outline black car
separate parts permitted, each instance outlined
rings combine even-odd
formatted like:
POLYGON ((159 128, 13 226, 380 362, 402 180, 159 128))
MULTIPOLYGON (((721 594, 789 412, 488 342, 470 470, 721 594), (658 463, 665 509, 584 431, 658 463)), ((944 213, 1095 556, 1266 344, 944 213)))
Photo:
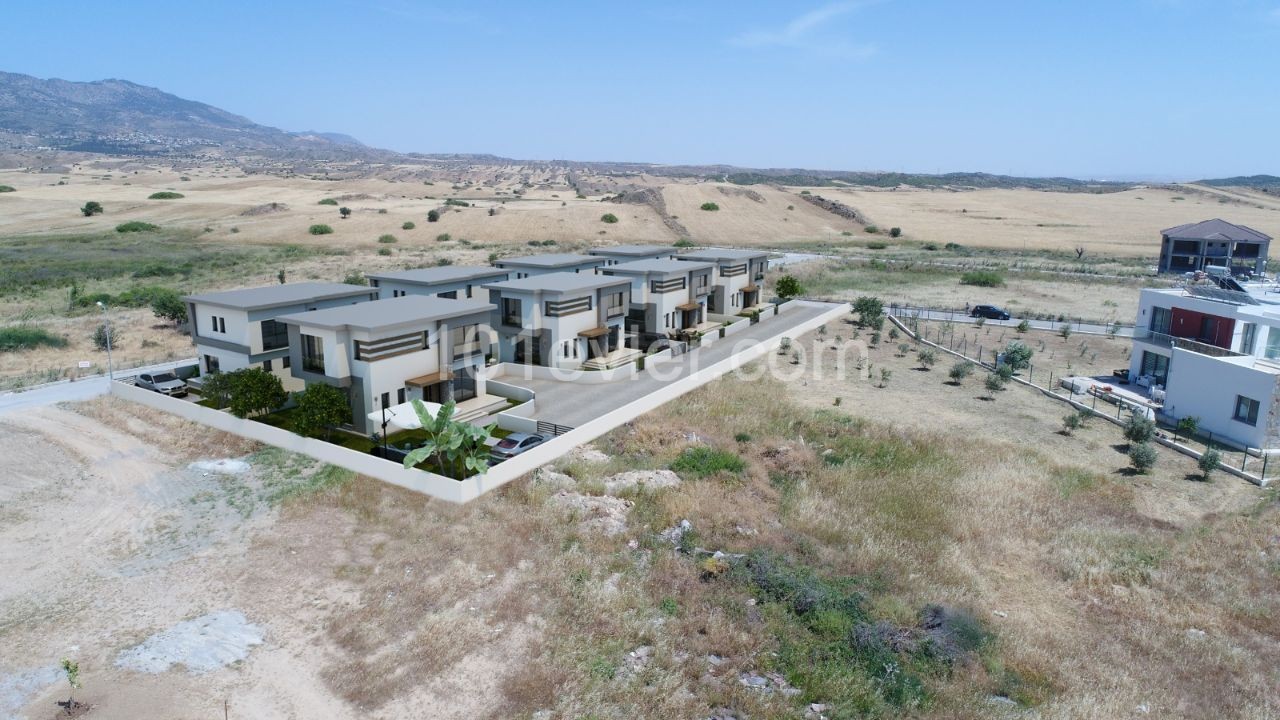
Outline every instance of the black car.
POLYGON ((969 313, 971 317, 1001 320, 1009 320, 1011 317, 1009 313, 996 306, 990 305, 975 305, 969 313))

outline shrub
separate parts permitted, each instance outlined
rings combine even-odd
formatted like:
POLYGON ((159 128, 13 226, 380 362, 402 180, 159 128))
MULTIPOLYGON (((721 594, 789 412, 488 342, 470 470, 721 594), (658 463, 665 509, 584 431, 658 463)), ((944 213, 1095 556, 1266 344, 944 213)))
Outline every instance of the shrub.
POLYGON ((963 273, 960 280, 960 284, 982 287, 999 287, 1004 285, 1004 279, 1000 274, 994 271, 986 270, 976 270, 963 273))
POLYGON ((260 368, 248 368, 227 373, 227 406, 233 414, 241 418, 262 414, 277 409, 287 401, 288 395, 284 390, 279 377, 260 368))
POLYGON ((739 443, 747 443, 751 441, 752 437, 749 433, 740 432, 735 434, 735 441, 739 443))
POLYGON ((181 298, 177 291, 163 287, 152 297, 150 305, 153 314, 158 318, 170 321, 176 325, 187 321, 188 317, 186 304, 181 298))
POLYGON ((397 238, 393 235, 389 234, 382 234, 376 241, 383 244, 392 244, 397 242, 397 238))
POLYGON ((885 249, 888 247, 887 243, 877 241, 867 242, 866 247, 869 249, 876 250, 880 250, 885 249))
POLYGON ((385 247, 379 247, 376 253, 380 256, 389 256, 393 254, 391 248, 385 247))
POLYGON ((121 335, 118 329, 115 325, 110 325, 105 323, 97 326, 92 337, 95 347, 102 352, 109 348, 113 349, 118 349, 121 335))
POLYGON ((117 225, 115 229, 117 233, 142 232, 147 232, 159 230, 159 226, 141 221, 131 221, 117 225))
POLYGON ((325 224, 314 224, 309 227, 308 232, 312 235, 318 236, 319 235, 325 235, 334 233, 332 227, 325 224))
POLYGON ((343 219, 347 219, 351 215, 352 211, 349 207, 344 207, 339 208, 340 217, 343 219))
POLYGON ((1065 340, 1069 339, 1072 333, 1072 330, 1069 324, 1063 324, 1059 329, 1059 335, 1065 340))
POLYGON ((990 397, 994 398, 994 393, 1001 391, 1005 385, 1005 380, 995 373, 989 373, 984 380, 984 387, 990 397))
POLYGON ((1190 438, 1195 435, 1198 429, 1199 419, 1194 416, 1187 416, 1180 419, 1176 425, 1178 434, 1185 437, 1190 438))
POLYGON ((451 199, 446 199, 445 204, 447 206, 470 207, 470 203, 459 199, 449 198, 451 199))
POLYGON ((922 245, 924 250, 933 252, 939 249, 937 243, 927 242, 922 245))
POLYGON ((965 360, 960 360, 953 364, 948 373, 949 377, 954 384, 959 385, 968 377, 972 374, 974 367, 972 362, 965 360))
POLYGON ((999 378, 1007 384, 1009 382, 1013 379, 1014 373, 1013 367, 1007 364, 1005 364, 996 369, 995 373, 999 378))
POLYGON ((430 210, 427 215, 428 222, 432 222, 433 223, 438 221, 440 217, 440 213, 436 210, 430 210))
POLYGON ((352 415, 346 395, 335 387, 321 383, 315 383, 307 386, 305 390, 294 395, 297 406, 297 411, 294 422, 294 430, 303 436, 316 436, 320 431, 324 431, 327 440, 334 427, 348 421, 352 415))
POLYGON ((741 474, 746 468, 746 463, 740 456, 728 451, 702 445, 687 448, 671 463, 671 469, 679 473, 690 475, 696 477, 703 477, 720 473, 741 474))
POLYGON ((1153 468, 1157 458, 1157 452, 1153 446, 1145 442, 1141 442, 1132 445, 1129 450, 1128 455, 1130 466, 1139 474, 1146 474, 1153 468))
POLYGON ((170 191, 162 191, 151 194, 147 199, 158 200, 180 199, 185 197, 183 194, 170 191))
POLYGON ((873 225, 869 225, 864 228, 864 232, 871 234, 875 234, 879 232, 878 226, 873 225))
POLYGON ((801 283, 793 276, 788 274, 780 277, 775 284, 775 290, 778 296, 784 300, 788 300, 798 296, 804 294, 805 290, 801 283))
POLYGON ((1132 413, 1123 428, 1124 437, 1132 444, 1138 445, 1149 443, 1155 435, 1155 425, 1154 421, 1136 413, 1132 413))
POLYGON ((1076 430, 1083 426, 1084 420, 1081 413, 1077 412, 1072 412, 1064 416, 1062 423, 1063 425, 1063 431, 1066 435, 1070 435, 1076 430))
POLYGON ((356 285, 367 285, 367 278, 358 270, 352 270, 343 279, 343 284, 356 285))
POLYGON ((607 224, 614 224, 618 222, 618 218, 614 214, 610 213, 606 213, 601 217, 601 221, 607 224))
POLYGON ((937 359, 935 351, 931 349, 922 349, 917 354, 917 359, 921 367, 925 370, 930 370, 932 366, 936 363, 937 359))
POLYGON ((0 193, 14 192, 17 190, 13 187, 8 185, 0 185, 0 193))
POLYGON ((411 221, 405 221, 402 225, 402 230, 412 230, 417 226, 411 221))
POLYGON ((326 198, 319 201, 318 204, 320 205, 337 206, 338 204, 337 200, 330 198, 326 198))
POLYGON ((944 249, 950 251, 958 251, 963 249, 963 246, 957 243, 953 242, 949 242, 944 245, 944 249))
POLYGON ((80 210, 85 217, 91 217, 91 216, 103 213, 103 207, 98 201, 88 201, 80 210))
POLYGON ((1030 364, 1033 354, 1032 349, 1020 340, 1013 340, 1008 343, 1004 350, 1004 363, 1015 371, 1027 368, 1030 364))
POLYGON ((51 333, 40 327, 29 325, 19 325, 10 327, 0 328, 0 352, 7 352, 27 350, 43 346, 57 348, 65 347, 68 343, 65 338, 51 333))
POLYGON ((881 368, 879 373, 880 378, 879 387, 884 388, 888 383, 892 376, 892 371, 886 368, 881 368))
POLYGON ((900 227, 892 227, 889 232, 890 237, 895 238, 900 237, 902 231, 900 227))
POLYGON ((673 247, 682 248, 691 248, 696 246, 692 240, 688 238, 680 238, 677 242, 673 244, 673 247))
POLYGON ((711 202, 704 202, 700 207, 701 210, 706 211, 717 211, 720 209, 717 203, 711 202))
POLYGON ((1211 478, 1211 472, 1217 469, 1221 462, 1221 454, 1217 449, 1209 448, 1201 455, 1198 461, 1198 466, 1202 473, 1203 478, 1207 483, 1211 478))
POLYGON ((441 233, 435 238, 437 242, 448 242, 452 239, 450 233, 441 233))
POLYGON ((1029 331, 1030 328, 1029 321, 1025 319, 1022 319, 1015 328, 1016 332, 1023 334, 1029 331))

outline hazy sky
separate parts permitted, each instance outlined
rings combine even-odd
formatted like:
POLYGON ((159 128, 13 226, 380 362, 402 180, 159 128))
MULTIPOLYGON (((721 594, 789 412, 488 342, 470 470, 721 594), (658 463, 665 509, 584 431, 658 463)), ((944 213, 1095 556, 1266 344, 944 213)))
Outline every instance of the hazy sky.
POLYGON ((275 127, 347 132, 372 145, 406 151, 492 153, 519 158, 738 164, 746 166, 935 172, 976 171, 1029 175, 1179 179, 1280 171, 1280 0, 897 0, 833 2, 536 2, 434 3, 399 0, 278 2, 28 2, 5 3, 0 70, 75 80, 123 78, 214 105, 275 127))

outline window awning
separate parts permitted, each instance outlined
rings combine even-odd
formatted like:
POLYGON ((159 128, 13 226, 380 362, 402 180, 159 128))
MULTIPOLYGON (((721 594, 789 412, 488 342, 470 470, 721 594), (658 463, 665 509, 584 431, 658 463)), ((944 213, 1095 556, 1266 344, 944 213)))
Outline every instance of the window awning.
POLYGON ((750 284, 742 288, 742 292, 754 292, 759 291, 760 287, 754 284, 750 284))
POLYGON ((442 370, 442 371, 421 376, 409 379, 405 381, 405 385, 409 387, 426 387, 450 380, 454 377, 450 370, 442 370))
POLYGON ((578 336, 590 339, 591 338, 599 337, 609 333, 611 329, 609 326, 598 326, 600 327, 593 328, 579 332, 578 336))
POLYGON ((680 311, 696 311, 702 306, 698 303, 687 303, 680 305, 676 306, 676 309, 680 311))

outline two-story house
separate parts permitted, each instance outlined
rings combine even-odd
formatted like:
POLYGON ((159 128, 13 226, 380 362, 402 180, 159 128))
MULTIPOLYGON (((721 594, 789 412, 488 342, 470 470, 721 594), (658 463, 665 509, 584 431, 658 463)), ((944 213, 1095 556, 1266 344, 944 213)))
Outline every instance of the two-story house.
POLYGON ((532 255, 497 259, 493 264, 497 268, 511 271, 513 279, 521 279, 549 273, 593 273, 596 268, 606 263, 606 258, 597 256, 569 253, 558 253, 556 254, 532 255))
POLYGON ((768 265, 768 252, 747 250, 710 248, 679 254, 676 260, 691 262, 710 262, 717 266, 712 290, 707 303, 707 312, 712 314, 727 315, 741 314, 762 303, 761 287, 768 265))
POLYGON ((641 260, 658 260, 671 258, 678 254, 678 249, 672 246, 654 245, 616 245, 598 247, 588 250, 588 254, 606 258, 606 266, 641 260))
POLYGON ((436 296, 409 295, 349 306, 285 315, 276 319, 287 326, 292 375, 305 383, 324 383, 346 390, 352 408, 352 428, 363 433, 378 428, 367 420, 369 414, 417 399, 437 403, 452 401, 460 403, 485 395, 485 350, 481 328, 489 321, 493 305, 481 300, 444 298, 436 296))
POLYGON ((486 285, 494 308, 491 324, 498 334, 498 357, 501 361, 564 368, 617 366, 639 353, 625 349, 625 319, 629 309, 631 279, 584 273, 551 273, 486 285))
POLYGON ((302 388, 291 376, 287 329, 276 319, 281 315, 310 310, 350 305, 375 299, 377 294, 368 287, 337 283, 301 282, 190 295, 183 298, 187 305, 190 333, 197 352, 201 375, 255 367, 260 367, 279 376, 288 391, 302 388))
POLYGON ((667 258, 632 261, 602 268, 597 272, 603 275, 630 278, 631 288, 628 330, 640 338, 643 347, 659 339, 686 339, 693 332, 715 326, 706 320, 706 306, 712 291, 712 278, 718 266, 710 262, 686 261, 667 258))
POLYGON ((1213 219, 1174 227, 1161 231, 1162 241, 1158 268, 1160 273, 1181 273, 1199 271, 1212 267, 1221 267, 1233 275, 1250 274, 1261 274, 1265 271, 1271 237, 1255 229, 1218 219, 1213 219))
POLYGON ((367 274, 370 285, 378 290, 380 300, 409 295, 426 295, 457 299, 468 298, 488 299, 482 285, 510 279, 510 271, 487 266, 470 266, 449 265, 425 268, 367 274))
POLYGON ((1221 289, 1212 284, 1194 284, 1174 289, 1146 289, 1141 292, 1129 370, 1131 383, 1156 389, 1155 396, 1163 395, 1163 414, 1172 419, 1195 416, 1201 429, 1220 439, 1255 448, 1280 447, 1280 410, 1277 406, 1277 378, 1280 374, 1280 298, 1254 285, 1244 292, 1221 289))

